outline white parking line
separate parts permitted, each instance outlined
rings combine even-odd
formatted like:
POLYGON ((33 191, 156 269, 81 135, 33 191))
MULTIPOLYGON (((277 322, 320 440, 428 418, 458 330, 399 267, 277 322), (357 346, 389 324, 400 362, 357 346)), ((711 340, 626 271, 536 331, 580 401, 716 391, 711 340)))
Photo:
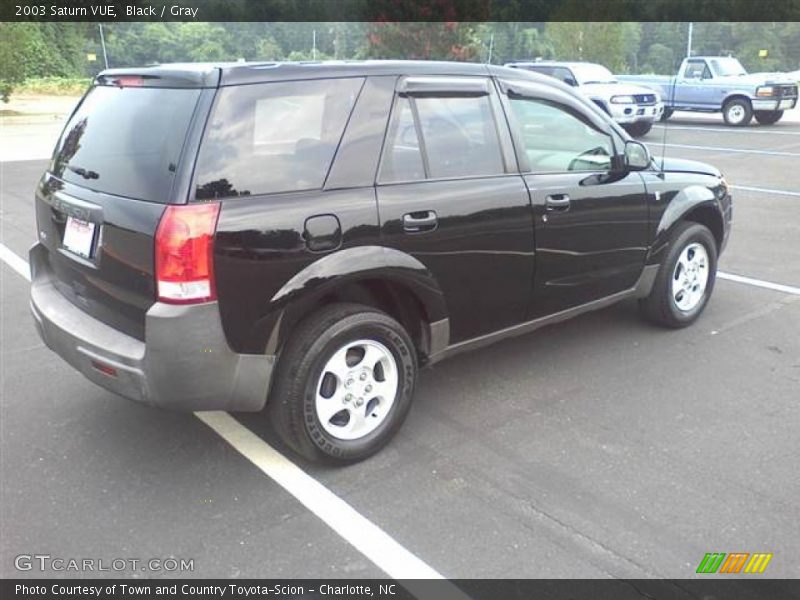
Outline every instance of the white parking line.
POLYGON ((29 282, 31 279, 28 263, 13 252, 4 244, 0 243, 0 259, 29 282))
POLYGON ((794 295, 800 295, 800 287, 795 287, 761 280, 718 271, 716 276, 719 278, 735 282, 763 288, 781 292, 794 295))
POLYGON ((756 192, 774 195, 800 196, 800 192, 796 192, 785 190, 781 190, 758 187, 747 186, 737 185, 730 185, 729 187, 732 189, 745 191, 756 192))
POLYGON ((735 153, 754 154, 778 156, 800 157, 800 153, 793 152, 748 149, 730 148, 711 146, 676 144, 661 144, 655 141, 650 144, 655 148, 663 146, 677 148, 713 151, 735 153))
POLYGON ((307 474, 251 431, 225 412, 195 412, 196 416, 263 472, 291 494, 341 536, 393 578, 402 579, 438 579, 444 577, 412 554, 376 525, 363 516, 343 500, 307 474))
POLYGON ((666 129, 667 131, 674 130, 705 131, 723 133, 752 134, 785 135, 800 135, 800 131, 785 131, 765 130, 761 128, 752 128, 716 127, 699 127, 670 125, 655 125, 654 128, 661 129, 666 129))
MULTIPOLYGON (((313 478, 226 412, 194 412, 194 415, 221 437, 238 452, 289 493, 339 535, 393 579, 445 579, 442 575, 413 554, 379 527, 361 514, 341 498, 313 478)), ((0 259, 29 282, 30 276, 28 264, 6 246, 0 242, 0 259)), ((454 589, 457 597, 463 597, 454 589)))

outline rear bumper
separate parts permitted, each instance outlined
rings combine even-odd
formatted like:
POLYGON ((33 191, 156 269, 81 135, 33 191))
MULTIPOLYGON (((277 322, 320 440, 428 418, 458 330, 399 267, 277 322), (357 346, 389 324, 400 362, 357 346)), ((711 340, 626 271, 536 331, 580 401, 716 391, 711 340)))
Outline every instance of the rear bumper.
POLYGON ((91 381, 126 398, 162 408, 181 410, 209 410, 258 411, 265 405, 274 363, 274 356, 233 353, 227 344, 216 302, 193 305, 175 305, 156 303, 147 311, 144 342, 129 336, 92 317, 71 303, 55 288, 46 258, 47 250, 37 243, 30 251, 32 278, 30 306, 39 333, 46 345, 91 381), (96 368, 97 364, 115 369, 117 375, 111 375, 96 368))

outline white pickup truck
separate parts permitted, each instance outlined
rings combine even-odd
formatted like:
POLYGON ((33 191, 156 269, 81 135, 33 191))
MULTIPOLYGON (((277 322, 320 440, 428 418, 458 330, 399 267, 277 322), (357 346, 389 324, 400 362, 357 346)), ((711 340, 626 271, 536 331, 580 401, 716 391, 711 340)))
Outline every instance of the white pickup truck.
POLYGON ((649 132, 654 122, 660 119, 664 109, 660 94, 646 87, 623 83, 605 67, 599 64, 584 62, 561 62, 549 61, 517 61, 505 64, 504 66, 532 71, 556 78, 569 85, 575 87, 585 96, 594 102, 607 113, 632 136, 641 137, 649 132))
POLYGON ((684 59, 676 77, 647 75, 636 75, 620 76, 619 80, 650 88, 660 94, 666 105, 664 117, 668 118, 674 110, 705 112, 721 112, 726 124, 733 126, 746 126, 754 117, 760 124, 771 125, 780 120, 786 110, 794 108, 798 100, 798 82, 782 73, 748 73, 736 58, 715 56, 697 56, 684 59))

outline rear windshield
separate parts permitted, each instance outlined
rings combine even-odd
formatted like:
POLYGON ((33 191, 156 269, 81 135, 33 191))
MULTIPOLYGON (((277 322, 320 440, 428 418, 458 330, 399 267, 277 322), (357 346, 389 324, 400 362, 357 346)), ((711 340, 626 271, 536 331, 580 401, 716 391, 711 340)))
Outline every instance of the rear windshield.
POLYGON ((97 86, 92 88, 68 123, 58 143, 51 167, 53 173, 66 181, 101 192, 161 203, 170 203, 170 193, 189 125, 201 91, 197 89, 185 89, 97 86))
POLYGON ((219 92, 200 152, 196 172, 196 198, 203 199, 316 189, 322 186, 363 82, 363 77, 342 79, 279 82, 222 88, 219 92))

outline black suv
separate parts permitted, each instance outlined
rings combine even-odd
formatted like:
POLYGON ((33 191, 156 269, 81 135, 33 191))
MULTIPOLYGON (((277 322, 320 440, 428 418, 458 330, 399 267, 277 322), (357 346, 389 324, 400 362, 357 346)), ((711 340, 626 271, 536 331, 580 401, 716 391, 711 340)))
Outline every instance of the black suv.
POLYGON ((516 69, 460 63, 374 61, 333 63, 174 65, 102 72, 71 116, 36 192, 38 242, 31 250, 33 314, 46 344, 92 381, 123 396, 167 409, 257 411, 265 407, 279 434, 294 450, 311 459, 360 460, 384 446, 408 413, 420 366, 627 298, 639 298, 644 313, 657 323, 680 328, 696 319, 712 294, 717 260, 731 229, 731 201, 725 181, 714 167, 683 160, 655 160, 596 107, 554 79, 516 69))

